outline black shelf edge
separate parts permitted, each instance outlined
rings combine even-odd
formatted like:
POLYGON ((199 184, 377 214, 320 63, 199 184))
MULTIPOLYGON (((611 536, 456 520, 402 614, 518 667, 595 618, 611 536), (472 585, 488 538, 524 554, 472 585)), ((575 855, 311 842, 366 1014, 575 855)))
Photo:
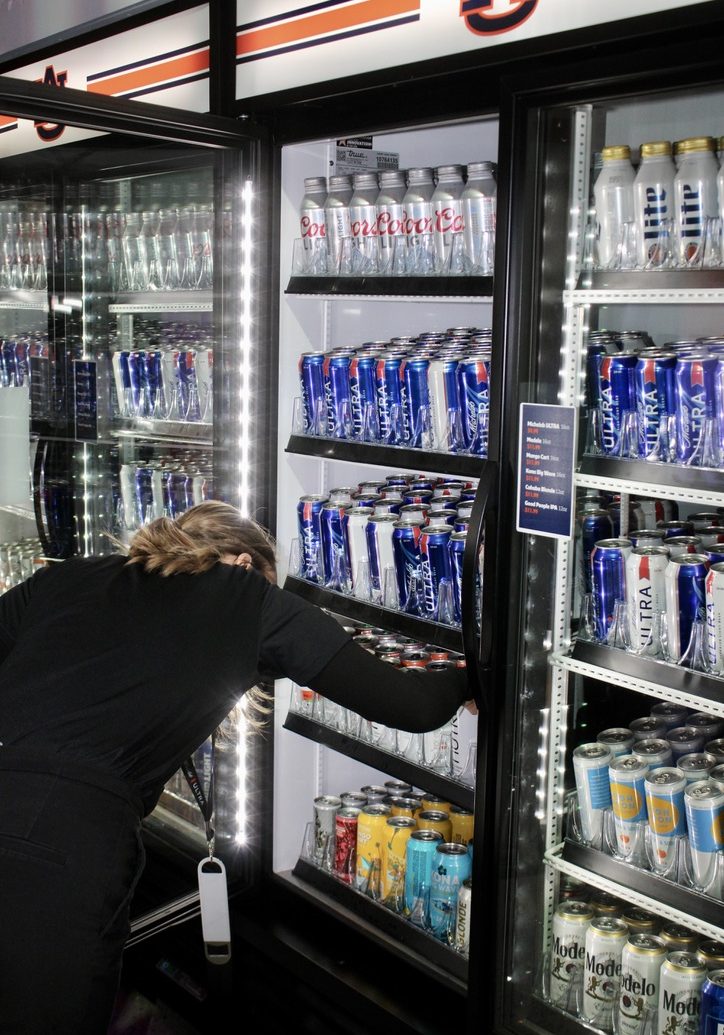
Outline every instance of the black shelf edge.
POLYGON ((724 903, 692 890, 673 883, 655 874, 630 865, 587 846, 566 839, 563 846, 562 859, 568 863, 583 868, 620 886, 623 899, 627 891, 631 890, 703 922, 724 929, 724 903))
POLYGON ((721 471, 707 468, 693 468, 675 464, 651 463, 645 461, 620 459, 588 455, 581 458, 577 474, 640 482, 651 486, 653 491, 661 490, 663 481, 671 481, 675 488, 702 492, 721 493, 724 487, 721 471))
POLYGON ((285 729, 330 748, 337 752, 408 783, 414 787, 435 795, 470 811, 474 811, 474 790, 454 780, 446 778, 395 754, 377 748, 340 732, 293 711, 289 711, 283 725, 285 729))
POLYGON ((346 296, 350 295, 424 297, 461 297, 492 298, 493 290, 493 278, 481 276, 440 276, 418 277, 368 276, 291 276, 285 294, 330 295, 346 296))
POLYGON ((724 271, 717 269, 707 269, 697 270, 689 269, 671 270, 634 271, 598 271, 581 274, 575 290, 603 291, 607 290, 626 291, 689 289, 703 290, 724 288, 724 271))
POLYGON ((464 650, 461 629, 425 620, 394 610, 375 605, 338 592, 324 589, 303 579, 287 575, 284 588, 317 605, 340 616, 362 624, 386 628, 410 637, 463 654, 464 650))
POLYGON ((527 1018, 521 1021, 523 1031, 528 1031, 538 1033, 542 1031, 549 1032, 554 1032, 558 1035, 582 1035, 583 1031, 588 1032, 600 1030, 592 1027, 577 1017, 557 1007, 544 999, 536 993, 532 993, 528 1003, 527 1018))
POLYGON ((579 641, 574 644, 571 657, 575 660, 648 682, 663 685, 668 689, 720 704, 724 703, 724 679, 719 678, 673 664, 648 658, 639 657, 626 651, 587 641, 579 641))
POLYGON ((382 445, 321 437, 295 434, 290 436, 285 452, 362 464, 419 470, 426 472, 441 472, 479 479, 486 463, 484 458, 473 456, 394 446, 382 445))
MULTIPOLYGON (((322 895, 328 902, 335 916, 347 920, 356 927, 362 919, 367 934, 429 976, 464 994, 467 989, 468 963, 466 959, 411 923, 300 857, 291 873, 292 877, 322 895)), ((319 905, 319 898, 314 899, 319 905)))

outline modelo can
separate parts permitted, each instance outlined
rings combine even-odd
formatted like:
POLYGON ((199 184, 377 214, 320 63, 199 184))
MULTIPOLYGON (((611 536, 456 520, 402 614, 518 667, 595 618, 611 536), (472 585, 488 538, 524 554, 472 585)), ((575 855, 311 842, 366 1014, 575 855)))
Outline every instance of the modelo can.
POLYGON ((321 795, 314 799, 314 857, 317 865, 331 869, 335 858, 336 815, 341 806, 340 797, 332 795, 321 795))
POLYGON ((660 973, 658 1022, 658 1032, 663 1034, 670 1032, 676 1035, 698 1031, 698 1023, 700 1007, 700 991, 706 976, 706 968, 692 951, 671 951, 662 963, 660 973))
POLYGON ((412 833, 416 828, 415 820, 409 816, 393 815, 386 820, 386 838, 384 844, 382 860, 382 879, 381 894, 383 899, 393 898, 401 910, 404 897, 404 887, 407 844, 412 833))
POLYGON ((660 457, 660 433, 662 418, 673 416, 675 412, 675 379, 676 355, 672 352, 660 352, 639 356, 634 370, 638 419, 638 455, 643 459, 656 459, 660 457))
POLYGON ((618 854, 624 858, 633 857, 642 847, 641 841, 643 826, 647 820, 645 792, 645 778, 649 770, 648 764, 634 754, 613 759, 609 766, 609 776, 611 787, 611 797, 618 854))
POLYGON ((682 926, 675 923, 666 923, 659 932, 659 936, 666 945, 668 953, 676 951, 694 952, 699 944, 699 936, 690 930, 682 926))
POLYGON ((673 753, 668 741, 661 739, 636 740, 631 753, 647 763, 650 772, 657 769, 673 765, 673 753))
POLYGON ((676 727, 668 732, 665 739, 670 743, 674 757, 674 764, 676 764, 678 759, 687 754, 691 754, 699 752, 703 750, 705 739, 701 733, 692 727, 687 725, 680 727, 676 727))
POLYGON ((634 548, 626 558, 625 567, 625 595, 629 617, 632 648, 637 651, 646 647, 651 638, 653 623, 655 614, 664 610, 666 605, 665 581, 664 577, 669 561, 669 555, 667 549, 661 546, 634 548))
POLYGON ((626 593, 625 586, 626 560, 633 549, 629 539, 616 538, 597 541, 591 553, 591 571, 594 608, 595 634, 598 642, 605 642, 613 620, 614 608, 617 601, 624 601, 626 593))
POLYGON ((630 933, 656 935, 660 926, 660 921, 658 917, 636 906, 630 906, 621 915, 621 919, 627 924, 630 933))
POLYGON ((380 898, 382 862, 386 833, 386 823, 391 814, 390 807, 381 803, 365 805, 360 811, 358 818, 356 868, 356 887, 374 898, 380 898))
POLYGON ((632 933, 623 948, 621 962, 620 988, 618 1003, 618 1035, 640 1035, 644 1021, 658 1006, 660 968, 668 952, 662 940, 654 935, 646 933, 632 933))
POLYGON ((704 780, 710 779, 711 772, 716 766, 716 757, 706 752, 695 752, 678 757, 676 763, 676 767, 684 776, 688 784, 704 780))
POLYGON ((724 847, 724 791, 711 780, 704 780, 686 785, 684 794, 693 878, 696 886, 704 890, 713 878, 717 855, 724 847))
POLYGON ((597 743, 587 743, 574 748, 573 763, 580 815, 581 830, 584 841, 596 847, 600 847, 604 811, 611 807, 611 796, 609 774, 609 765, 612 760, 612 754, 605 745, 597 743))
POLYGON ((560 904, 554 912, 552 927, 552 943, 550 967, 550 998, 554 1004, 569 1012, 575 1011, 575 993, 580 984, 585 961, 585 948, 586 932, 595 915, 593 910, 587 902, 572 899, 560 904))
POLYGON ((471 922, 472 888, 472 878, 468 877, 462 883, 458 891, 455 919, 455 933, 454 944, 457 951, 466 956, 469 954, 469 949, 471 922))
POLYGON ((652 861, 654 870, 665 872, 671 867, 677 843, 675 839, 686 835, 686 826, 684 796, 686 781, 678 769, 671 767, 663 767, 648 773, 645 780, 646 807, 649 827, 651 831, 652 861))
POLYGON ((465 845, 449 843, 437 844, 436 855, 431 874, 429 913, 430 926, 434 935, 443 940, 452 942, 454 938, 454 928, 458 893, 463 881, 471 877, 472 861, 465 845))
POLYGON ((631 754, 634 742, 634 736, 628 728, 612 728, 604 730, 598 734, 596 739, 597 743, 604 745, 609 751, 612 757, 631 754))
POLYGON ((613 1009, 619 990, 623 947, 628 939, 628 928, 622 920, 612 917, 597 917, 591 922, 586 931, 583 988, 581 1013, 584 1020, 605 1031, 611 1031, 613 1009))
POLYGON ((442 835, 437 830, 419 828, 411 832, 406 848, 405 881, 405 909, 412 922, 420 926, 425 923, 430 889, 432 869, 435 861, 437 846, 443 842, 442 835))
POLYGON ((606 455, 617 455, 620 450, 624 415, 636 411, 636 391, 634 375, 637 363, 637 356, 633 354, 618 353, 614 355, 607 354, 601 357, 599 368, 599 392, 601 419, 601 450, 606 455))
POLYGON ((322 508, 327 501, 327 495, 309 495, 301 497, 297 506, 298 526, 301 547, 300 551, 301 559, 301 577, 311 582, 321 582, 323 577, 322 560, 322 547, 321 516, 322 508))
POLYGON ((336 812, 335 829, 334 873, 339 879, 348 884, 353 884, 355 879, 357 850, 357 831, 360 808, 345 804, 342 800, 342 807, 336 812))
POLYGON ((708 660, 713 673, 721 674, 724 670, 724 563, 717 563, 710 566, 705 578, 705 598, 708 660))
POLYGON ((701 465, 701 456, 695 457, 700 448, 706 421, 715 418, 715 377, 717 365, 717 357, 702 355, 681 355, 677 357, 675 375, 676 397, 676 458, 679 463, 690 463, 696 458, 701 465))
POLYGON ((680 557, 671 557, 665 573, 667 628, 669 643, 669 651, 673 661, 678 662, 687 650, 697 617, 705 615, 705 580, 709 565, 708 557, 701 554, 687 554, 680 557))

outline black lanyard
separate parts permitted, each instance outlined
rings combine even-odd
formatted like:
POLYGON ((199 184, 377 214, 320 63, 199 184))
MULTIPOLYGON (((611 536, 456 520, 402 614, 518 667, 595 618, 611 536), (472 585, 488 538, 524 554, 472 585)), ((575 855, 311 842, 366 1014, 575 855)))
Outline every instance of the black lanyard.
POLYGON ((182 763, 181 768, 202 814, 205 824, 205 833, 209 847, 209 855, 213 856, 215 831, 211 824, 214 808, 215 732, 211 738, 211 758, 210 775, 208 791, 205 792, 191 756, 182 763))

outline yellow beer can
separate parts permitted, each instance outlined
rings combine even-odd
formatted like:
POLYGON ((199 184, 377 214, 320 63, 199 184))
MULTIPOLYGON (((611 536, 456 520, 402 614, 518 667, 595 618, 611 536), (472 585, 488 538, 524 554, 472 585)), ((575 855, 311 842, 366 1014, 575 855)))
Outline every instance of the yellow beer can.
POLYGON ((450 818, 447 812, 429 809, 419 811, 416 817, 417 829, 425 829, 434 830, 438 832, 442 835, 444 843, 450 843, 452 831, 452 826, 450 818))
POLYGON ((385 899, 392 894, 399 896, 400 905, 404 899, 405 864, 407 844, 413 830, 417 829, 416 821, 410 817, 398 815, 387 818, 386 825, 386 834, 382 862, 382 876, 381 897, 385 899))
POLYGON ((429 794, 423 794, 422 805, 424 810, 442 811, 448 813, 451 808, 451 804, 444 799, 435 795, 429 794))
POLYGON ((449 813, 452 829, 451 842, 463 844, 467 846, 469 842, 473 838, 474 824, 474 812, 463 808, 463 807, 452 805, 449 813))
POLYGON ((396 797, 391 800, 390 806, 392 816, 400 816, 414 818, 421 809, 421 802, 416 799, 404 797, 396 797))
POLYGON ((356 886, 374 898, 380 898, 381 886, 382 858, 387 834, 386 823, 391 814, 390 806, 378 803, 362 807, 358 817, 356 866, 356 886))

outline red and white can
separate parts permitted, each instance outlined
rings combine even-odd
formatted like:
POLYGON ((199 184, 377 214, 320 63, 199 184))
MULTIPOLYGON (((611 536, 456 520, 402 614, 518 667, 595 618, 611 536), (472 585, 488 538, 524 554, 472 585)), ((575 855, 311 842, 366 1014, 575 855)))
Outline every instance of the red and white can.
POLYGON ((300 206, 300 226, 301 236, 305 250, 311 250, 315 245, 316 241, 325 239, 326 233, 325 211, 324 206, 327 195, 327 182, 326 177, 309 177, 304 180, 305 193, 300 206))
POLYGON ((353 180, 354 190, 349 203, 350 233, 355 244, 366 256, 371 258, 377 246, 377 215, 376 200, 379 193, 377 174, 372 172, 355 173, 353 180))
POLYGON ((724 563, 720 562, 711 566, 705 578, 707 646, 709 662, 713 672, 720 674, 724 671, 724 563))
POLYGON ((381 256, 381 264, 385 270, 389 266, 394 246, 405 239, 405 209, 403 203, 407 188, 404 172, 400 170, 384 170, 379 175, 379 191, 376 201, 376 225, 381 256))
POLYGON ((360 808, 349 806, 339 809, 336 815, 336 841, 334 861, 334 872, 337 877, 344 882, 350 884, 354 883, 356 868, 357 831, 360 808))
POLYGON ((461 165, 445 165, 437 169, 437 185, 432 196, 435 256, 439 269, 446 269, 450 259, 450 255, 455 238, 463 233, 464 227, 462 196, 464 185, 461 165))
POLYGON ((632 649, 636 650, 645 647, 651 634, 653 619, 656 611, 664 611, 666 606, 665 583, 665 573, 669 560, 669 554, 665 547, 656 546, 652 547, 638 547, 631 551, 625 562, 626 570, 625 581, 632 645, 632 649))

